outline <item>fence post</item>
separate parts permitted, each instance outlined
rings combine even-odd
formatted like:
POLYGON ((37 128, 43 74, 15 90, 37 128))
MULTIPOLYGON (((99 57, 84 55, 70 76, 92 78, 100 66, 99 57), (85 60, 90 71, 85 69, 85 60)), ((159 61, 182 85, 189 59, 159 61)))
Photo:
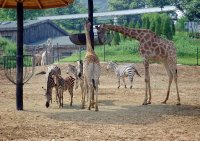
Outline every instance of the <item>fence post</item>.
POLYGON ((81 47, 79 45, 79 60, 81 60, 81 47))
POLYGON ((105 43, 104 45, 104 63, 105 61, 105 43))
POLYGON ((52 60, 54 64, 54 46, 53 44, 52 50, 52 54, 53 58, 52 57, 53 60, 52 60))
POLYGON ((197 65, 199 65, 198 61, 198 57, 199 53, 198 52, 198 46, 197 48, 197 65))
POLYGON ((57 51, 58 63, 59 61, 59 53, 58 42, 57 44, 57 51))

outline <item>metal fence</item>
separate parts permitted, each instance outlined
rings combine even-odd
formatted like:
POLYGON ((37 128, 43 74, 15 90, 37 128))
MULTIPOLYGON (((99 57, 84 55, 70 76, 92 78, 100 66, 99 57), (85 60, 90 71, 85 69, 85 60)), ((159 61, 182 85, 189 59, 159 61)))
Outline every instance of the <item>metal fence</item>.
MULTIPOLYGON (((52 50, 51 55, 52 53, 51 58, 48 59, 53 61, 51 62, 59 62, 60 59, 70 56, 71 54, 80 50, 81 49, 85 49, 85 45, 62 45, 56 44, 58 45, 53 45, 53 46, 52 50)), ((31 45, 27 46, 28 45, 24 46, 25 52, 28 54, 37 54, 37 53, 45 51, 47 49, 47 45, 43 44, 45 45, 29 46, 31 45)))

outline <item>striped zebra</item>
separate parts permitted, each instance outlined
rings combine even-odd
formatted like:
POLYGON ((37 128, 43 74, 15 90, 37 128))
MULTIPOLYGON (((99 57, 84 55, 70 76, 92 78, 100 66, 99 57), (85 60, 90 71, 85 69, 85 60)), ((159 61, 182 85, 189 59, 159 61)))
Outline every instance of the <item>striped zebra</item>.
POLYGON ((58 92, 59 104, 59 108, 62 107, 63 107, 63 92, 67 90, 68 90, 69 93, 71 98, 70 106, 72 106, 73 100, 73 90, 75 78, 74 78, 71 76, 64 78, 66 79, 62 78, 62 76, 60 75, 55 75, 55 81, 58 88, 58 92))
MULTIPOLYGON (((77 62, 77 66, 71 65, 72 64, 67 65, 67 69, 65 70, 67 70, 67 74, 73 75, 76 79, 76 84, 75 82, 76 86, 75 84, 75 89, 77 89, 79 85, 80 85, 82 97, 83 99, 83 93, 84 89, 83 84, 84 84, 83 71, 83 64, 82 60, 78 60, 77 62)), ((88 92, 88 88, 86 88, 87 98, 87 102, 89 98, 88 92)))
MULTIPOLYGON (((47 109, 49 106, 50 100, 52 104, 52 90, 56 85, 53 77, 54 73, 53 71, 50 71, 48 75, 47 82, 47 89, 45 89, 46 91, 45 95, 46 97, 46 105, 47 109)), ((56 94, 56 100, 57 98, 57 92, 56 94)))
POLYGON ((120 88, 120 79, 121 77, 125 86, 126 89, 125 77, 128 77, 131 84, 130 89, 132 88, 133 78, 135 74, 135 73, 139 76, 141 77, 134 65, 134 64, 123 65, 119 65, 116 63, 111 61, 109 62, 108 62, 107 66, 107 70, 111 69, 112 70, 114 71, 118 79, 118 88, 120 88))
POLYGON ((61 75, 61 71, 59 67, 57 66, 52 65, 50 66, 49 66, 46 74, 47 76, 47 84, 46 95, 45 93, 46 97, 46 101, 47 99, 46 104, 47 109, 49 106, 49 105, 50 100, 52 104, 52 89, 55 88, 56 92, 56 102, 58 102, 58 88, 54 79, 54 76, 57 75, 61 75))
POLYGON ((75 89, 79 88, 78 87, 79 79, 77 70, 76 66, 69 64, 68 64, 66 68, 66 73, 70 75, 73 75, 74 76, 76 80, 75 85, 75 89))

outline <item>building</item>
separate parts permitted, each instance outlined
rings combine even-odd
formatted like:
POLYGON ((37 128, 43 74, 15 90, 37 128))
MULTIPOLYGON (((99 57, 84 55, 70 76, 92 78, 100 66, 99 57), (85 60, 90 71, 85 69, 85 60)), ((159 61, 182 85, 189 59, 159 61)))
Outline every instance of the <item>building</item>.
MULTIPOLYGON (((53 22, 49 20, 26 20, 28 21, 24 21, 24 44, 28 45, 38 41, 47 40, 48 38, 52 38, 62 36, 67 36, 68 34, 68 33, 53 22)), ((6 22, 0 22, 0 36, 10 39, 14 41, 17 41, 17 25, 16 21, 10 21, 6 22)))
MULTIPOLYGON (((28 20, 24 21, 24 48, 28 53, 32 53, 36 51, 44 50, 46 46, 46 42, 50 37, 52 40, 53 46, 56 47, 56 52, 57 56, 60 56, 69 55, 73 52, 80 49, 80 46, 78 46, 72 43, 69 38, 69 34, 64 30, 61 28, 56 24, 50 20, 28 20)), ((17 22, 15 21, 7 21, 5 22, 0 22, 0 37, 3 37, 11 40, 15 42, 17 41, 17 22)))

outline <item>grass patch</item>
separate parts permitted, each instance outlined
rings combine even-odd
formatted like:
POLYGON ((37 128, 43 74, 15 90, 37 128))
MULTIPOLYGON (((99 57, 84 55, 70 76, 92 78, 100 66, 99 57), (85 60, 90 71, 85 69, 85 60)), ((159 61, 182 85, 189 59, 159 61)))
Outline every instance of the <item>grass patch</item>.
MULTIPOLYGON (((105 45, 105 60, 104 57, 104 46, 95 46, 95 51, 99 57, 100 59, 100 61, 110 61, 110 60, 118 62, 134 62, 132 63, 138 62, 142 62, 142 59, 139 54, 138 49, 138 45, 139 47, 138 41, 134 40, 130 40, 128 39, 119 43, 121 44, 117 46, 113 46, 105 45)), ((200 57, 200 41, 199 39, 195 39, 189 38, 186 32, 177 32, 175 36, 173 37, 173 41, 177 50, 177 56, 178 60, 176 61, 180 64, 191 65, 196 65, 197 63, 197 47, 199 47, 199 59, 200 57)), ((70 56, 59 61, 63 62, 71 62, 75 61, 79 59, 80 55, 79 53, 75 53, 70 56)), ((82 51, 81 54, 81 59, 84 59, 85 53, 85 51, 82 51)), ((200 58, 199 61, 200 63, 200 58)))

